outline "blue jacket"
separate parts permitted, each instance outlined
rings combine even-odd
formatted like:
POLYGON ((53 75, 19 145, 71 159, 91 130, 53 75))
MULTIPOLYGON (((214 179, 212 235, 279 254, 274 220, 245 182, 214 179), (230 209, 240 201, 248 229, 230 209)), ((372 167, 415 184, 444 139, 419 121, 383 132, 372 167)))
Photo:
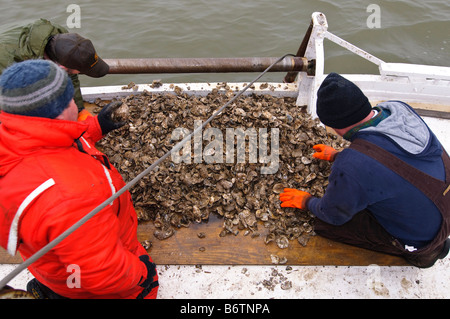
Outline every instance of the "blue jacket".
MULTIPOLYGON (((332 168, 327 189, 325 195, 321 198, 312 197, 308 204, 308 208, 317 218, 334 225, 341 225, 347 222, 357 213, 367 208, 387 231, 405 245, 421 248, 434 239, 440 228, 442 217, 434 203, 415 187, 392 171, 373 159, 361 153, 351 149, 345 149, 337 156, 332 168)), ((443 150, 441 144, 425 123, 414 111, 410 106, 402 102, 391 101, 379 104, 376 109, 380 111, 370 125, 354 130, 344 137, 351 141, 357 138, 365 139, 381 147, 395 155, 407 163, 440 180, 445 180, 444 166, 441 157, 443 150)))

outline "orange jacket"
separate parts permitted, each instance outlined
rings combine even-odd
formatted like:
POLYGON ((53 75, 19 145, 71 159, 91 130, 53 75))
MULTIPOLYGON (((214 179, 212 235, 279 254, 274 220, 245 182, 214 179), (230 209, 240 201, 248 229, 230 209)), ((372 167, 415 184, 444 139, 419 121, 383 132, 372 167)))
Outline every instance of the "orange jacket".
MULTIPOLYGON (((125 184, 121 176, 102 153, 95 149, 94 143, 101 138, 101 130, 96 117, 89 117, 84 123, 14 115, 2 112, 0 118, 0 244, 14 256, 17 249, 25 260, 102 203, 125 184)), ((70 298, 134 298, 142 292, 143 288, 139 286, 147 277, 147 268, 138 256, 148 254, 137 239, 137 219, 129 191, 125 192, 45 255, 32 264, 29 269, 36 279, 60 295, 70 298)), ((148 297, 156 297, 156 286, 148 297)))

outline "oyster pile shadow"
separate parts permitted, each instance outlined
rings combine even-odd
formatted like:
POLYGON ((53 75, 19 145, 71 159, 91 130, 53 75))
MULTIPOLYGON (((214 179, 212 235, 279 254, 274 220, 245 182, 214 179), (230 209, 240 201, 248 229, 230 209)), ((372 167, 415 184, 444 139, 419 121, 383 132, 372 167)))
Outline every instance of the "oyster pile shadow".
MULTIPOLYGON (((259 237, 267 244, 274 242, 281 248, 286 248, 291 240, 298 240, 303 246, 314 233, 314 217, 297 209, 280 207, 279 195, 285 187, 305 190, 318 197, 323 196, 330 171, 330 163, 313 159, 313 145, 322 143, 341 148, 342 142, 326 132, 317 120, 312 120, 303 108, 296 106, 294 98, 252 94, 240 97, 204 128, 205 133, 209 127, 224 133, 222 142, 217 136, 200 136, 201 152, 196 153, 194 136, 191 140, 189 159, 184 156, 184 162, 174 161, 173 155, 165 160, 153 171, 142 179, 130 190, 140 222, 152 221, 156 227, 155 238, 162 239, 170 237, 179 228, 207 221, 212 213, 223 219, 223 229, 219 236, 243 234, 250 237, 259 237), (277 170, 269 174, 260 171, 269 164, 250 159, 251 148, 248 135, 243 145, 237 145, 238 139, 233 137, 234 153, 243 146, 246 150, 245 162, 232 161, 226 161, 225 131, 231 128, 257 132, 266 128, 267 154, 271 154, 271 140, 274 136, 274 129, 278 129, 279 149, 277 170), (207 160, 212 153, 217 161, 207 160), (223 161, 218 160, 222 154, 223 161)), ((175 94, 157 94, 145 92, 138 95, 131 95, 123 99, 123 104, 115 116, 127 118, 127 125, 110 133, 96 145, 109 157, 127 183, 175 146, 182 138, 174 140, 174 133, 177 129, 192 132, 200 121, 204 121, 233 96, 235 92, 214 89, 206 96, 193 96, 175 89, 175 94)))

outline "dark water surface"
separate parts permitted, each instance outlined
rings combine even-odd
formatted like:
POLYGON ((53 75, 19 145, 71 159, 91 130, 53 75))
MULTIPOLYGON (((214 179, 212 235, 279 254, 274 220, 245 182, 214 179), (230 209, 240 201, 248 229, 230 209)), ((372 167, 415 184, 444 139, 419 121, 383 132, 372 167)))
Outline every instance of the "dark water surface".
MULTIPOLYGON (((388 62, 398 62, 450 66, 450 4, 448 0, 424 1, 344 1, 246 0, 188 0, 75 1, 0 0, 1 5, 0 18, 2 24, 45 18, 68 27, 68 23, 76 21, 73 17, 74 11, 66 12, 70 3, 80 7, 80 28, 71 28, 70 32, 76 32, 92 40, 102 58, 182 57, 224 57, 281 56, 287 53, 295 54, 310 22, 311 14, 316 11, 323 12, 327 16, 330 32, 335 34, 388 62), (367 21, 375 11, 366 12, 371 3, 380 7, 380 28, 369 28, 367 21)), ((87 86, 126 84, 132 81, 139 83, 150 83, 154 79, 161 79, 165 82, 220 81, 251 81, 256 74, 195 74, 183 75, 165 74, 159 75, 110 75, 100 79, 81 77, 82 85, 87 86)), ((326 40, 326 72, 357 73, 376 72, 376 68, 326 40)), ((271 73, 263 77, 264 81, 281 81, 285 74, 271 73)))

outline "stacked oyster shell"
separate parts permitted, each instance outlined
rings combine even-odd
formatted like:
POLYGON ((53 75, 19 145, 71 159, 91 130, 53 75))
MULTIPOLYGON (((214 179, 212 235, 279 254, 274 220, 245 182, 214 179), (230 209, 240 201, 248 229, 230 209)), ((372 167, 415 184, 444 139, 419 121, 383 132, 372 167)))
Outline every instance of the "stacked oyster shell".
MULTIPOLYGON (((279 97, 252 94, 240 97, 204 128, 203 133, 209 128, 219 129, 226 137, 226 130, 231 128, 252 129, 266 129, 267 152, 273 151, 270 143, 276 128, 278 133, 278 168, 270 173, 262 174, 262 168, 269 164, 250 160, 250 142, 238 146, 237 138, 233 141, 235 148, 245 147, 247 151, 245 162, 225 161, 227 146, 212 148, 208 146, 213 139, 203 137, 200 142, 203 148, 199 158, 195 152, 194 137, 185 144, 191 143, 192 157, 181 162, 169 157, 130 190, 140 221, 152 221, 156 227, 155 237, 162 239, 170 237, 177 229, 208 220, 211 214, 216 214, 223 219, 223 229, 220 236, 243 234, 253 237, 260 236, 265 243, 275 242, 280 248, 287 248, 290 240, 297 240, 304 246, 313 232, 314 217, 297 209, 280 207, 279 195, 285 187, 305 190, 318 197, 323 196, 331 166, 329 162, 312 159, 313 145, 322 143, 341 148, 342 142, 326 132, 317 120, 312 120, 303 108, 296 106, 294 98, 279 97), (223 152, 223 161, 207 161, 207 152, 223 152)), ((175 89, 175 94, 156 94, 146 92, 123 99, 123 105, 115 115, 127 117, 128 125, 109 134, 97 144, 128 182, 171 149, 182 139, 174 140, 172 132, 181 128, 188 132, 194 132, 196 123, 204 121, 231 98, 235 92, 214 89, 206 96, 192 96, 175 89)))

